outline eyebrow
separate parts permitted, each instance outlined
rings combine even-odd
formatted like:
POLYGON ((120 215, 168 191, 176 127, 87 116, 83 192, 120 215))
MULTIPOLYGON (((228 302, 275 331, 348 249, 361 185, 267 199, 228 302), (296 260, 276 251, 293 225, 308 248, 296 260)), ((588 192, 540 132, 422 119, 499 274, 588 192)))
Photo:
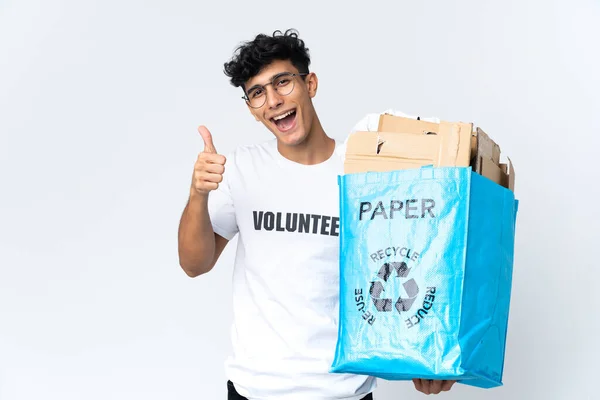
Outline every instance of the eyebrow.
MULTIPOLYGON (((291 72, 286 71, 275 74, 271 77, 268 83, 270 83, 281 75, 290 74, 291 72)), ((247 90, 247 93, 255 89, 263 87, 265 85, 255 84, 247 90)))

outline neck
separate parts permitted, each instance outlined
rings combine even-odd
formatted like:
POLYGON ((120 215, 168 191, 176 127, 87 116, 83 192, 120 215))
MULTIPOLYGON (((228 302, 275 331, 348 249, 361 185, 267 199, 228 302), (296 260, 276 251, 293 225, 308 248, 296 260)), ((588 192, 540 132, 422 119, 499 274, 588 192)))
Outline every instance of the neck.
POLYGON ((317 116, 315 114, 311 130, 306 137, 303 142, 292 146, 285 145, 278 141, 278 149, 281 155, 290 160, 301 164, 312 165, 321 163, 329 159, 333 154, 335 147, 335 141, 325 133, 317 116))

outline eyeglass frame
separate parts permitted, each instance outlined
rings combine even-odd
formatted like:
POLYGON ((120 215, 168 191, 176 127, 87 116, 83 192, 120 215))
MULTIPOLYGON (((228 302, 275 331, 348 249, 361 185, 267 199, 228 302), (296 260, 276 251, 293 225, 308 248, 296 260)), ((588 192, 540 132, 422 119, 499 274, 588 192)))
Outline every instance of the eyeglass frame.
MULTIPOLYGON (((258 109, 262 107, 266 104, 267 98, 267 93, 266 86, 272 85, 275 91, 275 92, 279 93, 273 85, 276 79, 280 78, 283 76, 289 76, 292 78, 299 76, 305 76, 310 74, 309 72, 303 73, 282 72, 272 77, 271 81, 263 85, 255 85, 251 87, 251 89, 260 88, 264 90, 265 94, 265 100, 261 106, 255 107, 250 104, 250 100, 246 91, 244 91, 245 95, 241 97, 246 102, 248 106, 254 109, 258 109)), ((293 86, 289 93, 281 96, 286 96, 292 93, 295 87, 295 83, 293 83, 293 86)))

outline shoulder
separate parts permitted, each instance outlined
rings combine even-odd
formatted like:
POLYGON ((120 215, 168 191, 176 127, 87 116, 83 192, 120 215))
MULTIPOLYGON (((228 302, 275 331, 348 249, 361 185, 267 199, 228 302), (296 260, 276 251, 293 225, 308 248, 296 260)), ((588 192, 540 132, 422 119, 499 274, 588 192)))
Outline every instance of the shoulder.
POLYGON ((336 144, 334 152, 335 156, 339 158, 340 160, 344 161, 345 159, 346 150, 347 146, 347 137, 345 138, 335 138, 336 142, 336 144))
POLYGON ((265 163, 274 160, 274 151, 276 151, 276 139, 271 139, 260 143, 254 144, 241 145, 234 148, 230 153, 226 155, 227 159, 227 163, 235 164, 238 168, 242 168, 250 164, 255 164, 258 162, 265 163))
POLYGON ((275 148, 276 150, 276 139, 273 138, 256 144, 250 144, 238 146, 234 149, 233 153, 238 156, 243 157, 254 157, 272 153, 275 148))

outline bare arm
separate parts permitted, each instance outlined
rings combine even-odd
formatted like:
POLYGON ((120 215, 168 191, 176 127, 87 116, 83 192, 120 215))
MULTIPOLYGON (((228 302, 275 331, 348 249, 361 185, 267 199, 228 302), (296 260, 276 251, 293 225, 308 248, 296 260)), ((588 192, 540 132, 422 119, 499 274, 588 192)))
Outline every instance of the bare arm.
POLYGON ((224 168, 226 160, 224 156, 217 153, 212 142, 212 134, 202 125, 199 130, 205 144, 204 152, 200 153, 195 164, 189 199, 181 218, 178 233, 178 252, 180 265, 189 277, 194 277, 209 272, 213 267, 227 244, 228 240, 217 234, 213 230, 208 210, 208 198, 211 191, 216 190, 223 179, 224 168))
POLYGON ((178 241, 179 263, 182 268, 188 276, 193 277, 209 272, 213 268, 222 252, 229 241, 213 231, 209 216, 207 205, 208 195, 203 195, 192 193, 189 200, 184 210, 179 224, 178 241))

